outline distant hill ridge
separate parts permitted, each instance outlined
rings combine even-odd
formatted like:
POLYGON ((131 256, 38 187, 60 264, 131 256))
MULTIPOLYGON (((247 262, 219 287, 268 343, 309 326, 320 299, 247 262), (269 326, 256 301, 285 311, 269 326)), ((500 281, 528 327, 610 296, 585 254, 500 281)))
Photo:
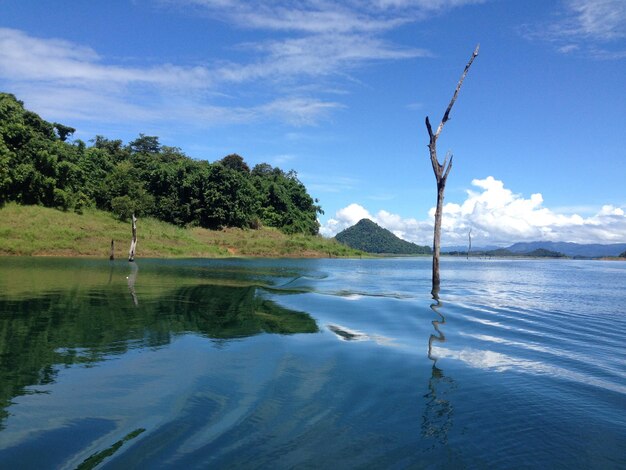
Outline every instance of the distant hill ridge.
MULTIPOLYGON (((547 252, 554 254, 561 254, 570 257, 595 258, 606 257, 616 257, 626 253, 626 243, 610 244, 580 244, 569 242, 534 241, 536 242, 519 242, 505 248, 494 249, 488 248, 476 248, 472 250, 474 253, 481 252, 494 255, 502 254, 525 255, 538 255, 542 257, 541 252, 545 257, 547 252)), ((453 252, 465 252, 468 247, 449 247, 442 248, 442 252, 452 253, 453 252)))
POLYGON ((431 248, 427 246, 421 246, 401 239, 388 230, 381 227, 369 219, 362 219, 357 224, 342 231, 335 236, 336 240, 352 248, 371 253, 382 254, 432 254, 431 248))
POLYGON ((539 241, 537 242, 521 242, 512 245, 507 249, 515 253, 523 253, 532 251, 541 248, 562 253, 568 256, 594 257, 613 256, 617 256, 626 249, 626 243, 614 244, 580 244, 568 242, 545 242, 539 241))

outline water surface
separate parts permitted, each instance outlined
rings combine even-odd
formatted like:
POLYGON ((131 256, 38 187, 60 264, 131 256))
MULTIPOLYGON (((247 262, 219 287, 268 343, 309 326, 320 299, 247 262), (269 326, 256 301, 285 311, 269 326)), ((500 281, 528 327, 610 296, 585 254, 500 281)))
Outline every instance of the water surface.
POLYGON ((626 468, 626 264, 594 261, 442 260, 442 288, 439 301, 430 298, 430 259, 424 258, 365 260, 138 260, 137 264, 91 260, 31 258, 0 258, 0 468, 220 468, 321 468, 626 468))

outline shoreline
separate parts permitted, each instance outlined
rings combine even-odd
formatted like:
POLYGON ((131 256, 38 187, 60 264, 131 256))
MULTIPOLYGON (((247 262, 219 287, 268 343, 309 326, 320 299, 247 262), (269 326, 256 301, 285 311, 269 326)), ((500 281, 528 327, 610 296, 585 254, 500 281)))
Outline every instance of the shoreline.
MULTIPOLYGON (((115 259, 127 259, 131 236, 130 223, 118 220, 110 213, 94 209, 87 209, 81 214, 37 206, 24 206, 14 203, 8 203, 0 209, 0 256, 37 256, 60 257, 109 258, 113 241, 115 259)), ((305 258, 362 257, 368 254, 350 248, 332 239, 324 238, 318 235, 294 234, 289 235, 270 227, 255 229, 225 228, 221 230, 210 230, 198 227, 180 227, 151 218, 140 218, 137 223, 137 256, 147 258, 219 258, 242 257, 305 258)))

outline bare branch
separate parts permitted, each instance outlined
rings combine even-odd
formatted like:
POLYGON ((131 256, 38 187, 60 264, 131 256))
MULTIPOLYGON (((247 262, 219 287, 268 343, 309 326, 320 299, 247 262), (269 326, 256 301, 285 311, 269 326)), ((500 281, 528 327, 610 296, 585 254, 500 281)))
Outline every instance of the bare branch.
POLYGON ((450 150, 448 150, 445 157, 442 165, 440 165, 444 168, 445 168, 449 158, 452 157, 452 154, 450 150))
POLYGON ((453 155, 451 155, 450 158, 450 160, 444 174, 442 179, 443 179, 444 183, 446 181, 449 173, 451 169, 453 160, 453 155))
POLYGON ((436 153, 436 149, 432 148, 429 144, 429 148, 431 149, 430 154, 431 162, 433 170, 434 173, 437 181, 439 181, 441 177, 442 173, 442 168, 438 161, 436 153))
POLYGON ((477 56, 479 52, 479 43, 475 49, 469 61, 466 66, 458 83, 452 98, 445 112, 442 120, 438 127, 437 131, 433 139, 437 139, 442 130, 444 125, 449 119, 449 115, 454 104, 458 96, 459 91, 472 63, 477 56))
POLYGON ((425 121, 429 136, 429 137, 432 142, 433 136, 433 134, 431 125, 428 116, 426 116, 425 121))

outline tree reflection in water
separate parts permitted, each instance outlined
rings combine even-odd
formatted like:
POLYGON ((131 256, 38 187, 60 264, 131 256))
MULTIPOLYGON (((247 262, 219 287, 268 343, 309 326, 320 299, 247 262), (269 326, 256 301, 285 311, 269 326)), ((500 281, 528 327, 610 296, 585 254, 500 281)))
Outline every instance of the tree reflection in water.
POLYGON ((137 263, 130 263, 131 271, 127 278, 128 287, 133 303, 137 307, 138 305, 138 300, 135 289, 135 285, 138 272, 138 267, 137 263))
MULTIPOLYGON (((204 337, 216 347, 225 347, 231 339, 247 337, 263 333, 283 334, 314 333, 318 331, 317 323, 310 315, 282 307, 269 298, 265 289, 252 283, 248 285, 223 285, 206 280, 187 282, 185 278, 152 276, 152 286, 142 288, 136 263, 132 263, 128 272, 124 267, 126 283, 110 281, 104 285, 72 283, 59 287, 53 283, 63 276, 63 270, 34 270, 13 268, 10 275, 19 278, 37 277, 39 290, 13 294, 9 291, 0 292, 0 432, 15 397, 39 392, 32 388, 53 383, 60 369, 74 365, 91 366, 136 348, 157 348, 167 346, 178 336, 194 334, 204 337), (47 279, 53 287, 44 286, 47 279)), ((112 263, 103 280, 114 278, 115 267, 112 263)), ((83 273, 87 279, 91 273, 87 270, 83 273)))
POLYGON ((422 419, 422 437, 435 440, 431 448, 439 444, 445 445, 448 441, 448 434, 453 425, 453 415, 454 409, 448 398, 449 393, 457 386, 452 378, 444 376, 443 370, 437 367, 438 358, 433 353, 433 342, 446 342, 445 336, 440 327, 446 323, 445 317, 440 311, 442 304, 439 298, 439 291, 434 289, 432 293, 434 302, 429 306, 439 317, 431 322, 437 334, 431 334, 428 343, 428 357, 432 362, 431 376, 428 383, 428 392, 424 396, 426 404, 422 419))

